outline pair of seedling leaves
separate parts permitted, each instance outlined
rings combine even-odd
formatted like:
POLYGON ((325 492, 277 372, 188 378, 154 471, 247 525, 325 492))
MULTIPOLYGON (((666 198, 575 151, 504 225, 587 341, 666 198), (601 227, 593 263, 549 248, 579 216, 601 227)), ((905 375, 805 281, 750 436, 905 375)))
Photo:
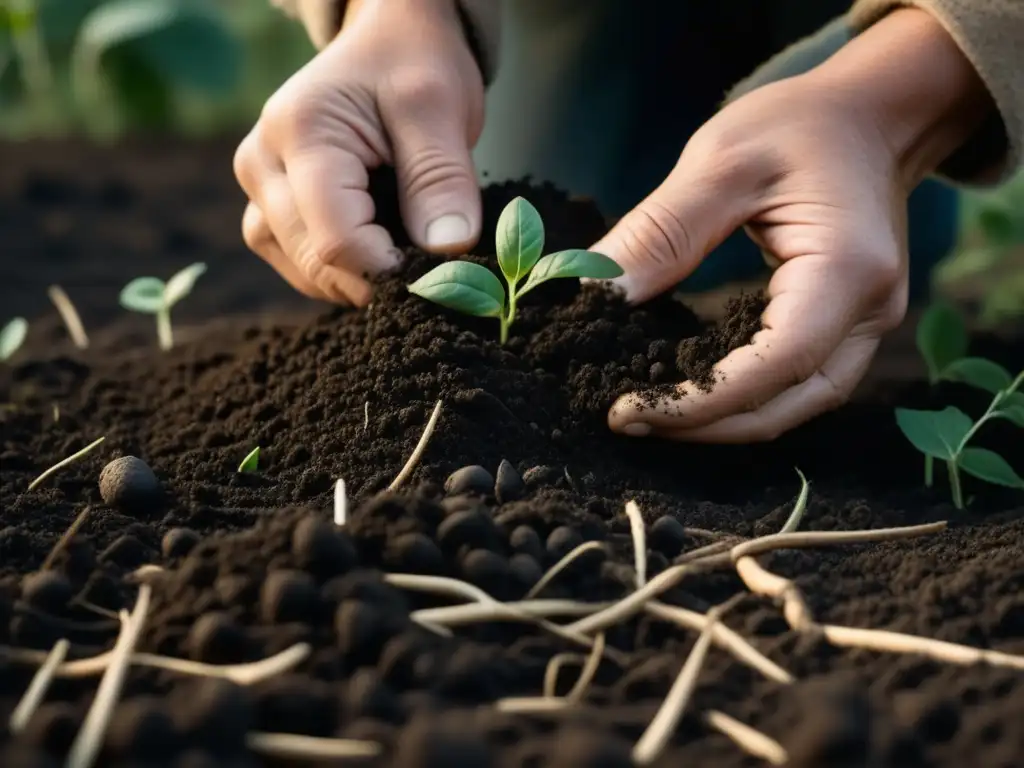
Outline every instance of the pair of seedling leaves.
POLYGON ((954 503, 959 509, 964 505, 958 476, 961 471, 987 482, 1024 490, 1024 481, 1004 458, 993 451, 968 445, 983 424, 995 419, 1004 419, 1024 429, 1024 394, 1020 390, 1024 384, 1024 371, 1015 376, 998 364, 984 358, 967 356, 968 334, 963 320, 955 308, 939 303, 926 310, 917 328, 917 346, 927 366, 931 383, 943 381, 960 382, 990 393, 994 398, 985 412, 976 422, 958 408, 950 406, 940 411, 896 409, 897 424, 908 439, 926 458, 926 483, 931 485, 931 469, 935 459, 947 462, 954 503))
POLYGON ((173 336, 169 310, 191 292, 197 280, 207 269, 206 263, 196 262, 179 271, 165 282, 159 278, 147 276, 134 279, 122 289, 119 299, 124 308, 137 312, 156 316, 158 336, 161 348, 168 351, 173 345, 173 336))
POLYGON ((485 267, 468 261, 449 261, 435 268, 408 286, 409 291, 442 306, 473 316, 498 318, 500 325, 500 343, 506 343, 509 328, 514 322, 518 300, 542 283, 558 278, 610 279, 623 275, 623 270, 615 261, 601 254, 581 249, 572 249, 542 256, 545 234, 542 220, 535 207, 522 197, 517 197, 504 208, 498 220, 495 238, 498 264, 508 286, 508 295, 497 276, 485 267))

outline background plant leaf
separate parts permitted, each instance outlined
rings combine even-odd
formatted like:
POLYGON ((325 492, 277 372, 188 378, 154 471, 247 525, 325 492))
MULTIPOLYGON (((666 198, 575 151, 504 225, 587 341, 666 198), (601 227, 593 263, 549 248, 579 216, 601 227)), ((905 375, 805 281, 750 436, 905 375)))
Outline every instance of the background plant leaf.
POLYGON ((167 281, 164 291, 164 301, 167 307, 172 306, 190 293, 199 277, 207 271, 207 265, 202 262, 196 262, 181 270, 174 275, 167 281))
POLYGON ((128 283, 122 290, 119 297, 120 304, 127 309, 141 313, 154 314, 162 310, 164 306, 164 298, 165 282, 155 277, 139 277, 128 283))
POLYGON ((438 266, 408 286, 409 291, 442 306, 471 315, 485 317, 497 317, 501 315, 505 302, 505 292, 500 280, 489 270, 475 263, 462 261, 451 261, 438 266))
POLYGON ((540 284, 552 279, 574 277, 600 279, 610 279, 622 276, 623 270, 614 260, 602 254, 581 249, 571 249, 544 256, 537 263, 519 294, 523 294, 540 284))
POLYGON ((930 380, 934 382, 939 378, 943 370, 954 361, 966 355, 968 346, 968 336, 965 324, 961 316, 953 306, 940 302, 932 305, 924 312, 916 328, 916 345, 928 368, 930 380))
POLYGON ((497 223, 495 239, 498 263, 510 286, 529 273, 542 255, 545 236, 543 224, 540 215, 534 206, 522 197, 516 197, 503 210, 497 223))
POLYGON ((963 357, 952 362, 942 370, 941 378, 951 381, 962 382, 991 393, 995 394, 1009 387, 1012 383, 1012 376, 1004 367, 992 361, 977 357, 963 357))
POLYGON ((1013 212, 1008 205, 1002 202, 991 201, 978 212, 977 224, 986 242, 998 246, 1014 245, 1017 237, 1017 225, 1013 212))
POLYGON ((0 361, 5 361, 11 358, 22 345, 27 335, 29 325, 26 319, 21 317, 16 317, 9 321, 0 332, 0 361))
POLYGON ((968 447, 963 450, 958 461, 958 466, 964 471, 973 476, 991 483, 1013 488, 1024 489, 1024 481, 1004 459, 996 453, 988 449, 968 447))
POLYGON ((952 460, 961 441, 973 425, 971 419, 959 409, 950 406, 941 411, 927 411, 896 408, 896 420, 899 427, 908 440, 922 453, 944 460, 952 460))
POLYGON ((998 408, 994 413, 995 417, 1007 419, 1016 425, 1024 428, 1024 393, 1017 392, 1013 392, 1003 399, 998 408))

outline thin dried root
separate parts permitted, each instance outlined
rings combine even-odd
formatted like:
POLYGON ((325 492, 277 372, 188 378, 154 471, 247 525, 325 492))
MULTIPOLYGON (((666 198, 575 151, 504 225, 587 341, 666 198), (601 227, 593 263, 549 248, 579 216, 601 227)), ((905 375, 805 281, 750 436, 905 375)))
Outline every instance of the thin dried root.
POLYGON ((136 604, 131 614, 123 619, 121 631, 110 654, 109 662, 101 680, 94 700, 69 751, 66 764, 67 768, 88 768, 93 765, 98 756, 104 740, 106 731, 113 713, 131 662, 132 652, 141 634, 149 607, 151 588, 144 584, 140 588, 136 604))
POLYGON ((543 694, 545 698, 556 698, 556 693, 558 677, 562 667, 568 664, 579 664, 582 668, 587 662, 589 657, 582 654, 570 653, 559 653, 550 659, 546 667, 543 685, 543 694))
POLYGON ((788 755, 782 745, 759 731, 717 710, 709 710, 704 713, 703 718, 708 725, 723 734, 741 749, 751 756, 761 759, 773 765, 785 765, 789 759, 788 755))
POLYGON ((640 510, 636 502, 631 500, 625 505, 625 512, 629 520, 634 551, 634 560, 636 576, 636 589, 642 588, 646 582, 647 563, 646 552, 646 535, 644 521, 640 510))
MULTIPOLYGON (((736 659, 762 674, 769 679, 782 684, 790 684, 796 681, 794 676, 757 650, 748 640, 721 622, 712 625, 712 640, 716 645, 732 654, 736 659)), ((649 614, 665 621, 671 622, 692 630, 702 631, 711 623, 707 616, 694 611, 661 603, 657 601, 651 601, 644 606, 644 610, 649 614)))
POLYGON ((69 642, 65 639, 60 639, 47 655, 45 661, 37 671, 23 697, 11 715, 9 722, 9 729, 12 734, 17 734, 25 728, 44 698, 57 669, 63 661, 69 648, 69 642))
POLYGON ((455 578, 403 573, 389 573, 384 575, 385 581, 401 589, 440 595, 457 599, 463 599, 474 603, 495 604, 500 602, 475 585, 455 578))
POLYGON ((797 467, 796 471, 800 478, 801 482, 801 489, 793 509, 790 515, 780 531, 783 534, 793 533, 797 531, 801 522, 807 506, 809 498, 810 485, 803 473, 797 467))
POLYGON ((605 637, 604 633, 599 633, 595 638, 591 651, 576 683, 565 698, 570 702, 576 702, 581 701, 586 692, 598 669, 605 649, 605 637))
POLYGON ((735 566, 737 573, 746 586, 753 592, 782 602, 783 615, 791 628, 800 631, 812 628, 816 623, 801 593, 794 582, 770 572, 751 557, 742 557, 736 561, 735 566))
POLYGON ((52 567, 57 557, 67 546, 84 524, 89 515, 91 510, 91 506, 86 506, 76 517, 69 527, 65 531, 48 554, 41 567, 43 571, 48 570, 52 567))
POLYGON ((48 289, 48 295, 61 316, 76 347, 80 349, 88 349, 89 341, 84 326, 74 305, 64 290, 58 285, 51 285, 48 289))
POLYGON ((370 741, 334 738, 322 738, 295 734, 281 733, 252 732, 246 735, 246 743, 250 750, 266 756, 287 759, 328 760, 351 758, 369 758, 379 756, 383 750, 380 744, 370 741))
POLYGON ((634 764, 639 766, 648 765, 657 760, 674 733, 696 686, 697 681, 712 640, 712 628, 724 613, 735 604, 743 595, 738 595, 708 612, 708 623, 702 631, 667 696, 655 716, 634 747, 632 754, 634 764))
POLYGON ((438 421, 442 408, 442 401, 438 400, 421 436, 406 464, 388 487, 388 491, 394 491, 402 485, 411 476, 422 456, 438 421))
POLYGON ((43 472, 34 480, 29 485, 27 490, 31 491, 53 474, 64 467, 83 457, 99 445, 106 439, 104 435, 77 452, 53 465, 43 472))
POLYGON ((948 526, 944 520, 934 523, 919 525, 870 530, 822 532, 802 532, 773 534, 741 543, 732 549, 730 554, 734 562, 743 557, 754 556, 780 549, 806 548, 847 544, 869 543, 898 540, 922 536, 943 531, 948 526))
POLYGON ((738 544, 747 540, 742 537, 729 535, 719 540, 690 551, 681 553, 673 561, 673 565, 682 565, 698 561, 728 552, 738 544))
POLYGON ((510 714, 546 714, 563 712, 569 708, 570 702, 561 697, 509 697, 497 701, 494 706, 498 711, 510 714))
POLYGON ((588 551, 599 549, 604 549, 604 544, 597 541, 588 541, 579 545, 565 555, 545 572, 541 578, 526 594, 525 599, 529 600, 536 597, 563 571, 578 558, 588 551))

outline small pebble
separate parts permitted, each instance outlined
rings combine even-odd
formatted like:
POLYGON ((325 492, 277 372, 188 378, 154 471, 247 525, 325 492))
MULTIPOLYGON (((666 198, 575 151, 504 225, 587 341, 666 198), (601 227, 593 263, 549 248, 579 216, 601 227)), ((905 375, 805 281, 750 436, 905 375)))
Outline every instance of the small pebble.
POLYGON ((503 459, 498 467, 494 489, 495 496, 499 503, 503 504, 520 498, 525 490, 525 485, 522 477, 511 463, 503 459))
POLYGON ((527 525, 521 525, 513 529, 509 537, 509 544, 515 552, 529 555, 539 561, 544 559, 545 550, 544 545, 535 529, 527 525))
POLYGON ((485 512, 487 508, 482 502, 479 496, 475 496, 470 494, 462 494, 444 498, 440 503, 445 515, 449 515, 456 512, 463 511, 470 511, 485 512))
POLYGON ((404 618, 393 612, 388 612, 361 600, 345 600, 338 607, 335 614, 335 632, 339 650, 348 663, 354 666, 375 664, 388 640, 399 633, 405 626, 404 618))
POLYGON ((346 572, 357 564, 357 553, 350 537, 331 522, 314 516, 310 516, 301 520, 294 529, 292 540, 292 550, 300 566, 308 570, 317 578, 323 580, 346 572))
POLYGON ((99 489, 103 501, 109 505, 128 510, 138 510, 156 501, 160 485, 158 480, 150 467, 142 460, 133 456, 123 456, 107 464, 101 472, 99 480, 99 489))
POLYGON ((453 472, 447 479, 444 486, 445 491, 450 495, 470 493, 476 493, 484 495, 491 493, 495 482, 494 477, 484 467, 477 465, 469 465, 453 472))
POLYGON ((475 549, 466 554, 462 562, 462 570, 466 579, 480 587, 486 592, 499 599, 506 597, 510 590, 512 576, 507 559, 490 550, 475 549))
POLYGON ((583 543, 583 539, 579 532, 571 526, 563 525, 555 528, 549 535, 546 542, 546 549, 550 556, 556 560, 560 559, 566 555, 578 546, 583 543))
POLYGON ((656 362, 649 367, 649 381, 652 383, 661 383, 665 382, 669 375, 669 370, 667 365, 662 362, 656 362))
POLYGON ((65 608, 74 594, 70 583, 66 576, 60 572, 52 570, 45 570, 28 574, 22 578, 22 598, 30 605, 43 611, 52 612, 59 612, 65 608))
POLYGON ((301 622, 312 623, 313 615, 319 599, 316 586, 308 574, 300 571, 282 569, 268 573, 262 587, 260 597, 260 614, 264 622, 273 623, 301 622))
POLYGON ((138 696, 118 704, 105 736, 105 746, 119 756, 136 758, 144 760, 160 760, 169 753, 174 752, 177 742, 170 716, 163 705, 162 700, 154 696, 138 696))
POLYGON ((543 576, 543 571, 538 561, 531 555, 524 553, 516 553, 509 558, 509 566, 513 577, 517 579, 521 585, 527 588, 533 587, 543 576))
POLYGON ((383 581, 381 572, 368 570, 354 570, 345 576, 332 579, 323 586, 321 593, 323 599, 330 604, 335 606, 344 600, 354 599, 366 602, 386 611, 402 615, 408 614, 410 608, 409 601, 404 592, 383 581))
POLYGON ((448 551, 453 552, 464 546, 483 548, 491 548, 496 544, 497 536, 497 530, 492 518, 474 511, 461 511, 450 515, 442 521, 437 530, 437 539, 442 548, 448 551))
POLYGON ((213 664, 239 663, 247 659, 248 653, 248 639, 245 632, 226 611, 211 611, 201 615, 191 627, 185 641, 185 646, 191 658, 197 661, 213 664))
POLYGON ((377 670, 364 667, 355 671, 345 685, 343 704, 346 718, 351 720, 366 718, 398 724, 401 722, 401 710, 400 701, 387 684, 381 680, 377 670))
POLYGON ((398 536, 388 544, 386 559, 396 567, 406 572, 426 574, 438 574, 444 572, 446 565, 445 559, 437 544, 433 539, 422 533, 416 532, 410 532, 398 536))
POLYGON ((161 545, 162 554, 165 559, 180 558, 188 555, 200 540, 199 534, 192 529, 181 527, 176 527, 167 531, 162 540, 161 545))
POLYGON ((687 536, 683 525, 674 516, 664 515, 655 520, 648 532, 648 542, 649 546, 672 558, 680 554, 687 540, 687 536))
POLYGON ((555 485, 562 476, 562 474, 558 469, 545 465, 539 465, 527 469, 522 475, 522 480, 527 488, 533 488, 550 485, 555 485))

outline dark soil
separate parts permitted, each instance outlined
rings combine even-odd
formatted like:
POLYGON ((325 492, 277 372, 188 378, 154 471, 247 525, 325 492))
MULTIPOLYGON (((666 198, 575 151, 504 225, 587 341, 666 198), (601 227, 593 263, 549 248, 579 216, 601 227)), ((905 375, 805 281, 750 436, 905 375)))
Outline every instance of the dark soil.
MULTIPOLYGON (((314 650, 296 669, 249 687, 134 668, 104 746, 103 766, 279 765, 245 748, 246 732, 266 731, 372 739, 384 744, 384 757, 359 764, 414 766, 624 766, 687 656, 696 636, 643 617, 607 631, 618 661, 603 662, 581 705, 562 717, 499 714, 492 703, 507 696, 540 696, 547 661, 577 647, 525 624, 493 623, 464 627, 443 639, 412 623, 409 611, 446 602, 384 584, 384 573, 423 573, 467 579, 502 600, 520 599, 561 556, 585 540, 607 543, 558 577, 542 596, 613 601, 633 588, 632 551, 623 503, 636 498, 648 522, 649 577, 720 533, 754 537, 779 530, 799 489, 796 465, 813 483, 805 529, 870 529, 949 519, 946 533, 908 542, 779 553, 763 559, 766 566, 795 580, 821 622, 900 631, 1024 655, 1024 506, 1018 493, 970 483, 970 511, 955 512, 943 487, 921 488, 921 461, 895 428, 892 406, 957 404, 977 415, 985 399, 958 387, 890 385, 766 446, 690 446, 615 437, 604 427, 607 408, 617 395, 637 388, 659 390, 686 377, 711 387, 710 364, 756 332, 764 299, 753 293, 733 300, 721 325, 710 325, 668 296, 633 309, 603 291, 560 280, 530 294, 504 348, 497 343, 497 322, 452 314, 409 295, 403 286, 438 262, 411 249, 402 272, 382 281, 369 311, 325 310, 301 301, 238 241, 242 200, 230 176, 231 143, 202 146, 24 146, 6 150, 0 189, 0 322, 20 313, 34 321, 29 343, 1 373, 0 646, 46 650, 64 636, 78 658, 110 649, 118 624, 102 612, 132 608, 138 589, 126 576, 144 563, 161 564, 140 649, 217 664, 257 660, 303 640, 314 650), (174 314, 181 344, 165 355, 156 350, 151 318, 128 316, 115 304, 119 287, 142 272, 165 276, 198 259, 211 269, 174 314), (149 502, 115 509, 103 502, 98 483, 103 465, 124 454, 145 459, 163 487, 149 502), (72 350, 44 291, 59 281, 76 302, 95 342, 86 353, 72 350), (385 490, 408 458, 439 398, 443 414, 412 480, 396 494, 385 490), (102 435, 106 443, 29 493, 34 476, 102 435), (344 530, 331 525, 333 486, 344 477, 351 505, 344 530), (84 512, 81 528, 52 558, 52 571, 37 573, 65 531, 84 512), (257 444, 262 449, 257 473, 237 474, 240 460, 257 444), (464 472, 445 492, 448 475, 470 464, 484 469, 464 472)), ((942 665, 915 657, 840 650, 788 630, 777 607, 747 595, 725 620, 799 680, 790 687, 767 681, 713 647, 691 705, 659 765, 762 765, 702 723, 701 712, 718 708, 780 741, 799 766, 1019 766, 1024 763, 1024 671, 942 665)), ((97 688, 92 679, 58 679, 26 730, 0 739, 4 766, 60 764, 97 688)), ((592 204, 525 182, 487 188, 485 233, 510 197, 521 193, 539 208, 547 227, 547 250, 589 245, 605 228, 592 204)), ((694 577, 661 598, 701 612, 744 589, 728 568, 694 577)), ((0 653, 0 721, 5 725, 35 670, 0 653)), ((1020 468, 1020 431, 997 422, 979 436, 1020 468)), ((978 339, 978 349, 1017 371, 1024 365, 1024 342, 978 339)), ((385 175, 377 191, 383 219, 402 241, 385 175)), ((579 668, 569 665, 559 679, 559 694, 568 691, 579 668)), ((492 264, 493 248, 487 237, 472 258, 492 264)))

